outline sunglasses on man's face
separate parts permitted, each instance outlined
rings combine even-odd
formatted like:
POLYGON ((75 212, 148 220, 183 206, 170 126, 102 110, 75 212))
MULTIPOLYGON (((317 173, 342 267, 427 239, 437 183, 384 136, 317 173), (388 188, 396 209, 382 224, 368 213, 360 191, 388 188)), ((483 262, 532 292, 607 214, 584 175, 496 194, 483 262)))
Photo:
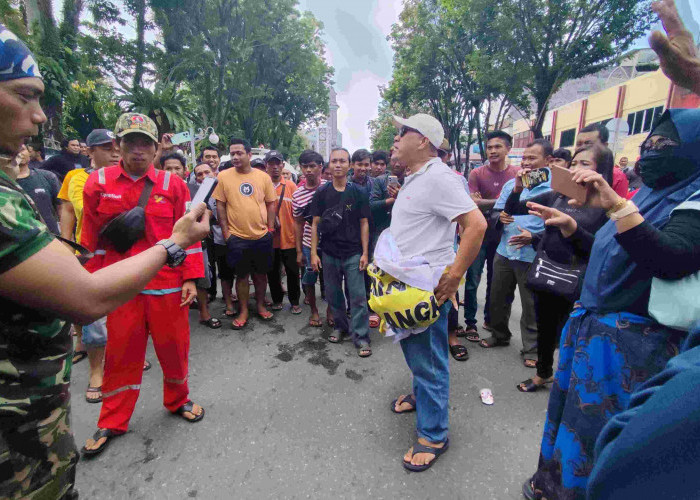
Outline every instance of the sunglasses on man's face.
POLYGON ((421 133, 417 130, 406 126, 404 126, 400 129, 399 133, 399 137, 404 137, 407 133, 412 132, 414 132, 419 134, 421 133))

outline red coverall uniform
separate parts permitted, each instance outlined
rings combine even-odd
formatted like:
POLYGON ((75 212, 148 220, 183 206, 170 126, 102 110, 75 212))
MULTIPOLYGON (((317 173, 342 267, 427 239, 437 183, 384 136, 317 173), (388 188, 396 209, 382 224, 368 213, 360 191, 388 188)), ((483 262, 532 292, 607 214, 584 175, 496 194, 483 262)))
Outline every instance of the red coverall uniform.
MULTIPOLYGON (((142 293, 107 316, 108 341, 106 346, 102 392, 103 399, 98 427, 119 433, 126 432, 139 394, 149 332, 164 375, 163 405, 172 413, 188 401, 188 361, 190 332, 187 307, 180 307, 182 282, 204 276, 201 244, 197 243, 186 250, 188 255, 184 263, 176 268, 164 266, 143 291, 154 290, 158 295, 142 293)), ((86 267, 92 272, 151 248, 160 240, 170 237, 175 222, 185 213, 190 196, 186 184, 178 177, 150 166, 146 174, 137 180, 132 179, 119 163, 92 173, 85 184, 83 226, 81 244, 96 254, 86 267), (122 255, 99 237, 100 229, 117 215, 136 206, 147 177, 154 183, 151 194, 145 208, 145 236, 134 244, 132 248, 122 255)))

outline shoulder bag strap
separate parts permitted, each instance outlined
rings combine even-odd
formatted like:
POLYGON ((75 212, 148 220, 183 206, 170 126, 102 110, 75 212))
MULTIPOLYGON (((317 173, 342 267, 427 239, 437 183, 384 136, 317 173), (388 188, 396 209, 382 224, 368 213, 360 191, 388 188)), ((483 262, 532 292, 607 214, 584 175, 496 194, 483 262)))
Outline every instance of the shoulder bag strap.
POLYGON ((276 216, 279 216, 280 211, 284 196, 286 188, 286 183, 281 185, 283 186, 283 188, 281 192, 276 211, 276 216))
POLYGON ((144 186, 138 201, 138 207, 145 208, 153 188, 153 183, 150 178, 146 177, 144 186))

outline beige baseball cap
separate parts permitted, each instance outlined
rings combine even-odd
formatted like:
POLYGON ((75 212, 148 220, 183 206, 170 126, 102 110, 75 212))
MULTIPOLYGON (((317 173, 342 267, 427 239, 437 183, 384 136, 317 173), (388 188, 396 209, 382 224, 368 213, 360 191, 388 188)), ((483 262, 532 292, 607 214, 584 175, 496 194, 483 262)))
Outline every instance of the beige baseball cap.
POLYGON ((395 116, 393 118, 394 123, 397 128, 406 127, 414 129, 426 137, 436 149, 440 149, 444 139, 445 139, 444 130, 440 122, 433 117, 427 114, 420 113, 406 118, 395 116))
POLYGON ((120 116, 116 124, 115 130, 114 132, 117 137, 121 138, 128 134, 139 133, 147 136, 155 142, 158 143, 158 130, 156 124, 148 116, 137 113, 125 113, 120 116))

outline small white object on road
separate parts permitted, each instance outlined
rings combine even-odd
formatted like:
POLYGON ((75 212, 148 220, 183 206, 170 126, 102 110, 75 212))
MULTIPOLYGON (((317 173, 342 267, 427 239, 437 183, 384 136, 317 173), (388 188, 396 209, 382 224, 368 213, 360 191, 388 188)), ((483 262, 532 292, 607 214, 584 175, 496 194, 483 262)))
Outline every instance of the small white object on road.
POLYGON ((494 403, 493 395, 491 390, 487 388, 485 388, 480 391, 480 397, 483 404, 488 405, 493 405, 494 403))

